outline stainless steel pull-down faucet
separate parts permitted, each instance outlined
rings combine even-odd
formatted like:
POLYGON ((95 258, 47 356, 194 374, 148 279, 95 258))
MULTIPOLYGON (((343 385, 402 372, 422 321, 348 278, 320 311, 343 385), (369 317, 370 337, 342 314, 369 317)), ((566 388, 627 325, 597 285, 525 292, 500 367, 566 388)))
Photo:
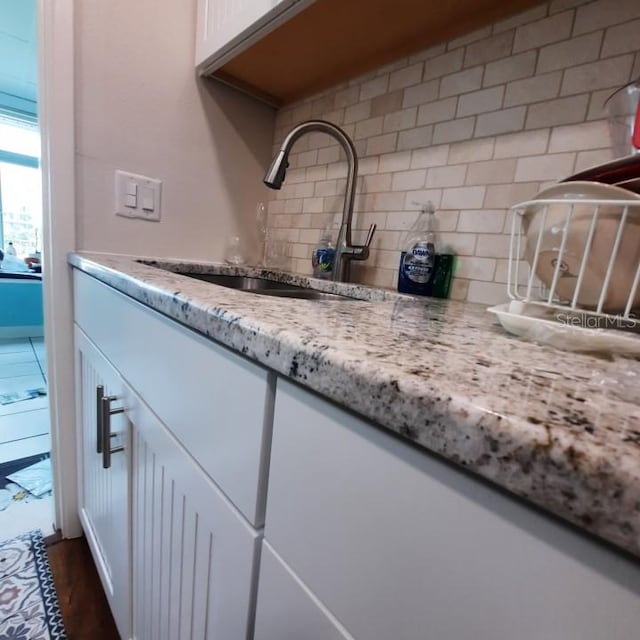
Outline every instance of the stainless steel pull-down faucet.
POLYGON ((351 140, 343 130, 329 122, 321 120, 311 120, 302 123, 291 130, 284 140, 278 153, 272 162, 264 178, 264 182, 269 188, 280 189, 284 180, 288 164, 287 159, 293 145, 303 134, 315 131, 326 133, 338 141, 346 153, 348 166, 347 180, 341 225, 336 243, 336 249, 332 280, 347 282, 350 278, 350 265, 352 260, 366 260, 369 255, 369 248, 376 229, 376 224, 371 225, 364 245, 353 245, 351 238, 351 229, 358 161, 355 149, 351 140))

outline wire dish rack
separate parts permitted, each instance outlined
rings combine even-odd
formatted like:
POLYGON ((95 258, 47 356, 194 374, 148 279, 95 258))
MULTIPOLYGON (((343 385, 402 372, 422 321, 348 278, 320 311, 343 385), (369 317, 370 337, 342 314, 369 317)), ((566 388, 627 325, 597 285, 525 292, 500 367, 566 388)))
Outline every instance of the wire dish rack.
POLYGON ((575 351, 601 351, 640 357, 640 220, 640 196, 619 188, 591 183, 583 190, 570 188, 564 183, 542 192, 536 199, 520 203, 512 207, 511 235, 507 282, 510 303, 491 308, 507 331, 532 339, 575 351), (609 198, 583 197, 584 192, 596 191, 598 195, 604 188, 609 198))

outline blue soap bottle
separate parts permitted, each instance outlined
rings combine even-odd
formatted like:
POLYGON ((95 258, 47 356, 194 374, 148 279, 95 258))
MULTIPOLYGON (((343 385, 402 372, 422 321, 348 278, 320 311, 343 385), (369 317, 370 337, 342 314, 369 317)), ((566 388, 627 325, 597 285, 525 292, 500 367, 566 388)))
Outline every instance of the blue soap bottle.
POLYGON ((314 277, 322 279, 331 279, 332 275, 335 256, 335 249, 332 240, 331 226, 326 226, 323 232, 319 243, 314 249, 312 253, 312 265, 314 277))
POLYGON ((435 216, 435 209, 433 203, 429 201, 421 207, 421 211, 416 221, 409 231, 401 253, 398 277, 398 292, 422 295, 432 295, 436 263, 436 255, 438 250, 437 241, 437 222, 435 216))

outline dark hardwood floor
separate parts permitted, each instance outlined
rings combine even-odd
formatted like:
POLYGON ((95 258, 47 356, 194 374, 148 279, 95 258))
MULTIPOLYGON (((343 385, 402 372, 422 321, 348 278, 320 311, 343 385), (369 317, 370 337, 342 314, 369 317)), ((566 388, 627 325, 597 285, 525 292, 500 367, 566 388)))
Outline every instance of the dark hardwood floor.
POLYGON ((110 612, 104 592, 85 538, 59 541, 48 547, 48 554, 64 622, 69 640, 121 640, 110 612))

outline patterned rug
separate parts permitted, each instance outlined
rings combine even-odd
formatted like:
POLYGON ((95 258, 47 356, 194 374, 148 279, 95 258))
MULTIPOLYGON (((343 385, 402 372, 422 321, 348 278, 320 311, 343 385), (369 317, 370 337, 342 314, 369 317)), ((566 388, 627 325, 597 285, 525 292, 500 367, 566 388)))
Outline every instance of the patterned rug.
POLYGON ((34 531, 0 543, 0 640, 67 640, 64 628, 42 534, 40 531, 34 531))

